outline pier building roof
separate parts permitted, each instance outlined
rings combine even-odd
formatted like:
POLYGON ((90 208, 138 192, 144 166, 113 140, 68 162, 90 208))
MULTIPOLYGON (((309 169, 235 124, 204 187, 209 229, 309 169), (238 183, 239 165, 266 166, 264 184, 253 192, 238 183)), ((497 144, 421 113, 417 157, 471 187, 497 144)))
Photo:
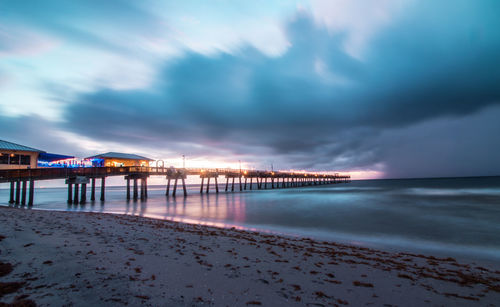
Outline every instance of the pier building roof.
POLYGON ((0 150, 5 150, 20 151, 35 152, 40 152, 38 153, 46 152, 41 150, 26 146, 10 142, 4 140, 0 140, 0 150))
POLYGON ((155 160, 146 157, 134 154, 123 153, 115 152, 109 152, 107 153, 100 154, 93 156, 89 157, 86 159, 91 159, 95 158, 100 159, 115 159, 134 160, 144 160, 153 161, 155 160))

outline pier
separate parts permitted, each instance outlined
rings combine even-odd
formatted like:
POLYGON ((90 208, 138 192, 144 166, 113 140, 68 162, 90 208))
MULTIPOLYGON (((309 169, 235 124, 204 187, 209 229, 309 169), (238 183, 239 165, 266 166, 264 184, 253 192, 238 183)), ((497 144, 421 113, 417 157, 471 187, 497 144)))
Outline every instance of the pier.
POLYGON ((90 184, 90 201, 96 201, 96 180, 101 182, 99 197, 100 201, 105 201, 106 178, 112 176, 123 176, 126 181, 126 199, 145 200, 148 196, 148 177, 153 176, 165 176, 166 180, 165 193, 166 197, 176 197, 178 188, 181 184, 183 197, 187 197, 186 179, 189 174, 201 177, 200 193, 219 193, 219 178, 225 179, 225 192, 252 190, 255 186, 256 190, 272 189, 295 188, 308 186, 344 183, 350 182, 350 175, 304 172, 259 171, 253 170, 217 169, 149 167, 145 166, 127 166, 125 167, 92 167, 58 168, 10 169, 0 171, 0 183, 10 182, 9 204, 32 205, 34 204, 35 181, 45 180, 64 179, 67 186, 67 203, 72 204, 83 204, 87 202, 87 188, 90 184))

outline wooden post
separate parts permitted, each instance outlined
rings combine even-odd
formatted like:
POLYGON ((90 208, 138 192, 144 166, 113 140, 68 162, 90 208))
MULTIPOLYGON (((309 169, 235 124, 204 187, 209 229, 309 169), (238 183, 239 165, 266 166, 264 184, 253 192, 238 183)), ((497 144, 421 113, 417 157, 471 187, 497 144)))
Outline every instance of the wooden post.
POLYGON ((85 183, 84 182, 81 186, 81 194, 80 203, 82 204, 86 203, 86 190, 87 184, 85 183))
POLYGON ((22 183, 22 193, 21 204, 24 205, 26 204, 27 181, 25 180, 23 180, 22 183))
POLYGON ((79 199, 79 185, 80 184, 76 183, 74 185, 74 198, 73 202, 74 204, 78 204, 79 202, 78 197, 79 199))
POLYGON ((34 187, 35 181, 32 179, 30 179, 29 194, 28 205, 31 206, 33 205, 34 197, 34 187))
POLYGON ((169 196, 170 184, 171 179, 169 177, 167 180, 166 195, 167 196, 169 196))
POLYGON ((216 193, 219 193, 218 182, 217 177, 215 177, 215 183, 216 193))
POLYGON ((145 199, 145 186, 144 177, 143 177, 141 178, 140 179, 140 199, 143 200, 145 199))
POLYGON ((187 191, 184 177, 182 177, 182 182, 184 195, 186 198, 187 194, 187 191))
POLYGON ((244 188, 245 191, 247 188, 247 177, 245 177, 244 188))
POLYGON ((239 177, 239 181, 240 193, 242 190, 242 185, 241 174, 239 177))
POLYGON ((177 187, 178 177, 176 177, 174 181, 174 186, 172 196, 175 197, 176 197, 176 193, 177 187))
POLYGON ((271 177, 271 189, 274 189, 274 177, 271 177))
POLYGON ((127 184, 126 199, 129 200, 130 200, 130 179, 127 175, 126 182, 127 180, 127 184))
POLYGON ((148 196, 148 180, 146 176, 143 180, 144 180, 144 189, 145 197, 147 200, 148 196))
POLYGON ((20 182, 18 179, 16 182, 16 191, 15 204, 19 204, 20 202, 20 182))
POLYGON ((133 199, 136 200, 138 199, 138 184, 137 180, 139 179, 135 178, 133 180, 133 199))
POLYGON ((230 178, 226 177, 226 181, 225 192, 229 191, 228 190, 228 187, 229 179, 230 178))
POLYGON ((236 178, 232 177, 232 184, 231 191, 234 192, 234 183, 235 179, 236 178))
POLYGON ((11 181, 10 184, 10 194, 9 203, 12 203, 10 204, 14 203, 14 181, 11 181))
POLYGON ((70 183, 68 183, 68 196, 67 203, 70 204, 72 203, 72 184, 70 183))
POLYGON ((256 178, 257 180, 257 187, 260 191, 261 188, 262 178, 258 177, 256 178))
POLYGON ((200 190, 200 194, 204 193, 203 192, 204 181, 204 177, 200 178, 202 179, 201 184, 200 190))
POLYGON ((105 177, 102 177, 101 182, 101 188, 100 199, 101 201, 105 201, 105 177))
MULTIPOLYGON (((93 201, 95 201, 95 186, 96 180, 97 179, 93 178, 91 180, 91 196, 90 200, 93 201)), ((129 196, 128 200, 130 198, 129 196)), ((130 191, 129 192, 130 194, 130 191)))
POLYGON ((210 181, 210 177, 211 179, 210 175, 207 179, 206 193, 208 194, 209 193, 210 181))
POLYGON ((250 177, 250 181, 249 186, 250 186, 250 190, 252 190, 252 183, 253 177, 250 177))

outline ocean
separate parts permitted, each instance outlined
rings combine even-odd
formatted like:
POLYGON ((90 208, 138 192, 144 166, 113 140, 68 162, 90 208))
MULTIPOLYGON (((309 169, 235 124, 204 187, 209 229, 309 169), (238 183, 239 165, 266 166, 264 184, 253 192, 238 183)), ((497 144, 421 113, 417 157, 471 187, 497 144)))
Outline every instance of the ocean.
MULTIPOLYGON (((475 178, 376 180, 361 180, 343 184, 315 186, 296 188, 257 190, 256 184, 253 191, 224 192, 224 185, 220 185, 220 193, 199 194, 199 185, 189 185, 187 198, 182 197, 182 189, 176 198, 165 196, 165 186, 149 186, 147 201, 126 201, 125 187, 106 187, 106 202, 88 202, 84 205, 70 205, 66 203, 67 191, 65 187, 45 188, 36 188, 34 209, 101 212, 133 215, 223 227, 234 227, 297 236, 304 236, 376 248, 380 247, 399 250, 431 252, 440 255, 462 255, 467 257, 500 260, 500 177, 479 177, 475 178)), ((0 191, 0 204, 8 206, 8 191, 5 184, 0 191)), ((99 199, 99 189, 95 190, 99 199)))

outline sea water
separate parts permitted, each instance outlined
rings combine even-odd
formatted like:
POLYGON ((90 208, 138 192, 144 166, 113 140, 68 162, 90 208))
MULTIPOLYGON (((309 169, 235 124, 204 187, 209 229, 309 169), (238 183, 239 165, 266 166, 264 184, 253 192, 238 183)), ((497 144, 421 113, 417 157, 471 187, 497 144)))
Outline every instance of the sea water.
MULTIPOLYGON (((392 247, 405 250, 426 250, 445 255, 465 254, 469 256, 500 260, 500 177, 479 177, 475 178, 389 180, 369 180, 353 181, 347 184, 323 185, 295 188, 256 190, 257 186, 253 184, 253 190, 239 191, 239 186, 235 184, 235 193, 224 192, 225 185, 220 184, 220 194, 215 194, 213 185, 209 194, 199 194, 199 185, 189 185, 187 198, 182 197, 182 189, 178 190, 176 198, 165 196, 165 186, 149 186, 147 201, 127 201, 125 187, 106 187, 106 202, 90 201, 83 205, 67 205, 67 189, 63 188, 36 188, 34 209, 100 212, 135 215, 222 227, 232 227, 310 237, 372 247, 392 247)), ((8 205, 9 192, 5 183, 0 190, 0 205, 8 205)), ((99 199, 99 189, 96 189, 96 198, 99 199)))

